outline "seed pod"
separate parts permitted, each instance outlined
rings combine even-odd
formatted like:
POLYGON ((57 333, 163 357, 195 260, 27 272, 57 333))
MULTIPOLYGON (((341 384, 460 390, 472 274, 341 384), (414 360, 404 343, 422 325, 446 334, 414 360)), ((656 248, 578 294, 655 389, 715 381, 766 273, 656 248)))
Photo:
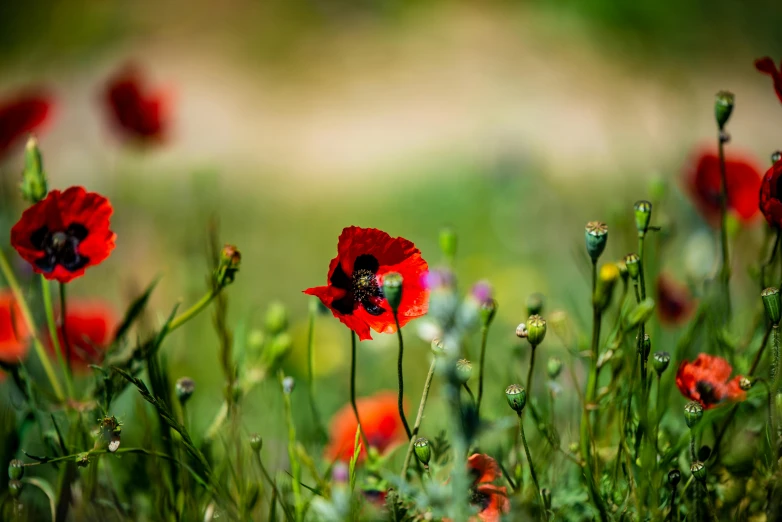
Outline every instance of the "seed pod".
POLYGON ((23 487, 23 483, 19 480, 10 480, 8 484, 8 490, 11 497, 15 499, 19 497, 22 491, 23 487))
POLYGON ((772 324, 779 324, 780 320, 782 317, 782 306, 779 289, 772 287, 764 289, 761 293, 762 301, 768 318, 772 324))
POLYGON ((446 353, 445 346, 441 339, 433 339, 430 346, 432 351, 435 356, 441 356, 446 353))
POLYGON ((472 374, 472 366, 471 362, 465 359, 461 359, 456 362, 455 369, 455 376, 459 384, 465 384, 470 378, 472 374))
POLYGON ((519 414, 525 407, 527 398, 526 390, 521 386, 517 384, 512 384, 506 388, 505 392, 508 403, 511 408, 519 414))
POLYGON ((691 464, 691 473, 696 479, 701 481, 705 479, 707 472, 706 467, 704 463, 700 461, 696 461, 691 464))
POLYGON ((424 466, 428 466, 431 456, 431 450, 429 442, 427 438, 421 437, 415 440, 414 445, 414 450, 415 454, 418 459, 424 466))
POLYGON ((720 130, 722 130, 729 119, 734 108, 735 101, 735 97, 733 93, 726 91, 721 91, 716 94, 714 108, 716 121, 720 130))
POLYGON ((541 317, 537 315, 534 315, 528 318, 527 325, 528 335, 527 340, 533 347, 539 345, 544 340, 546 333, 546 321, 541 317))
POLYGON ((684 410, 685 420, 689 428, 692 429, 699 423, 703 416, 703 406, 699 402, 695 401, 691 401, 685 405, 684 410))
POLYGON ((14 459, 9 462, 8 471, 8 475, 9 479, 14 480, 19 480, 23 477, 24 473, 24 463, 20 460, 14 459))
POLYGON ((196 385, 193 379, 186 377, 182 377, 176 381, 175 389, 179 402, 183 405, 187 402, 194 392, 196 385))
POLYGON ((397 311, 401 302, 403 286, 403 277, 398 273, 393 272, 385 274, 383 278, 383 293, 392 311, 397 311))
POLYGON ((669 485, 673 488, 677 487, 681 479, 681 474, 679 469, 671 469, 668 474, 668 481, 669 485))
POLYGON ((659 377, 668 367, 671 359, 669 352, 655 352, 653 356, 653 366, 659 377))
POLYGON ((257 433, 255 433, 250 436, 249 443, 252 450, 257 453, 261 451, 263 444, 263 438, 257 433))
POLYGON ((480 309, 480 313, 481 323, 483 327, 487 327, 491 324, 495 317, 498 305, 495 299, 490 298, 482 302, 480 309))
POLYGON ((553 380, 557 378, 560 374, 563 367, 563 361, 557 357, 549 357, 547 364, 547 373, 549 378, 553 380))
POLYGON ((638 255, 634 253, 630 253, 625 256, 624 259, 625 264, 631 279, 637 280, 640 274, 640 259, 638 255))
POLYGON ((741 377, 739 383, 739 387, 744 391, 748 391, 752 388, 753 384, 751 380, 749 378, 745 377, 741 377))
POLYGON ((645 235, 648 229, 651 217, 652 209, 652 205, 649 201, 643 200, 635 202, 634 209, 636 226, 639 236, 645 235))
POLYGON ((593 263, 596 263, 606 246, 608 237, 608 229, 606 224, 598 221, 591 221, 586 224, 585 233, 586 249, 593 263))

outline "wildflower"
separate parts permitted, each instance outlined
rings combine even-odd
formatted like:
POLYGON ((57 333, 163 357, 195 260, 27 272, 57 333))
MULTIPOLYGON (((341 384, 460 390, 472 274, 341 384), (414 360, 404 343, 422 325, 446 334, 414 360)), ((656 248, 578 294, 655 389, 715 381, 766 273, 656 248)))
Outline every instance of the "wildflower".
MULTIPOLYGON (((687 166, 686 179, 687 189, 695 205, 708 223, 716 227, 720 221, 720 191, 721 181, 719 155, 710 150, 702 150, 697 155, 694 161, 687 166)), ((738 155, 728 155, 725 160, 727 191, 727 208, 732 211, 743 222, 749 222, 755 217, 758 210, 758 195, 760 187, 760 170, 754 160, 738 155)))
POLYGON ((502 475, 499 466, 494 459, 484 454, 473 454, 468 459, 468 470, 473 480, 470 490, 470 503, 479 510, 477 516, 470 518, 471 522, 499 522, 503 513, 508 513, 510 509, 510 504, 505 487, 499 487, 491 484, 502 475))
MULTIPOLYGON (((60 310, 57 314, 59 343, 67 359, 71 361, 76 369, 86 369, 89 364, 100 364, 105 356, 105 352, 112 342, 115 328, 118 324, 117 318, 112 310, 104 303, 84 301, 70 300, 67 305, 64 326, 65 336, 63 336, 63 324, 60 310)), ((49 345, 52 350, 53 344, 49 338, 49 345)))
POLYGON ((709 409, 727 401, 740 401, 745 399, 745 392, 740 388, 741 375, 729 380, 732 370, 731 365, 723 358, 702 353, 693 362, 683 361, 678 369, 676 377, 676 384, 683 395, 690 400, 699 402, 705 409, 709 409))
POLYGON ((491 300, 493 296, 493 289, 490 283, 486 280, 481 280, 474 284, 471 289, 470 295, 477 303, 481 304, 487 302, 491 300))
POLYGON ((28 330, 21 316, 21 312, 18 305, 10 291, 5 290, 0 292, 0 361, 8 363, 15 363, 25 355, 28 347, 27 339, 28 335, 28 330))
POLYGON ((196 388, 196 383, 192 378, 186 377, 182 377, 176 381, 175 386, 175 390, 177 397, 178 401, 184 406, 193 394, 196 388))
POLYGON ((31 92, 26 94, 20 94, 10 99, 0 101, 0 160, 7 156, 11 150, 18 142, 29 134, 39 129, 47 120, 52 112, 53 102, 51 98, 42 93, 31 92))
POLYGON ((452 290, 455 286, 456 282, 454 273, 447 267, 440 267, 429 270, 424 277, 425 287, 430 290, 452 290))
POLYGON ((773 87, 780 102, 782 102, 782 72, 776 66, 773 60, 769 57, 764 57, 755 61, 755 68, 762 73, 771 77, 773 81, 773 87))
POLYGON ((105 92, 105 100, 108 106, 111 122, 116 129, 124 138, 147 144, 152 143, 158 143, 164 140, 168 132, 170 117, 170 101, 168 93, 161 91, 150 91, 145 84, 145 80, 139 69, 129 64, 109 79, 105 92))
POLYGON ((356 333, 360 340, 371 339, 370 328, 379 333, 393 333, 396 329, 391 309, 383 293, 383 275, 393 272, 399 273, 404 280, 404 291, 398 309, 398 318, 400 326, 427 313, 429 293, 423 282, 428 266, 413 243, 403 238, 392 238, 387 233, 371 228, 348 227, 343 230, 338 242, 338 255, 330 262, 327 286, 308 288, 304 293, 317 296, 332 312, 334 316, 356 333))
MULTIPOLYGON (((371 396, 357 399, 356 403, 363 432, 369 444, 383 454, 407 440, 404 428, 401 422, 397 407, 397 395, 395 391, 384 391, 371 396)), ((352 407, 348 404, 339 410, 333 417, 330 427, 330 440, 325 452, 327 458, 349 461, 353 456, 357 422, 352 407)), ((360 457, 361 461, 367 456, 367 450, 362 443, 360 457)))
POLYGON ((655 288, 656 292, 657 314, 662 324, 671 326, 680 325, 688 321, 695 309, 695 302, 687 286, 678 282, 669 275, 662 273, 657 278, 655 288))
POLYGON ((50 191, 46 198, 28 208, 11 230, 11 244, 26 261, 31 264, 35 272, 43 274, 45 278, 65 283, 84 274, 86 268, 100 263, 108 257, 114 248, 116 235, 109 229, 113 208, 106 198, 96 193, 87 192, 83 187, 72 187, 62 192, 56 190, 50 191))
POLYGON ((768 223, 773 227, 779 228, 782 227, 782 189, 779 183, 782 173, 782 161, 777 161, 764 175, 760 189, 760 200, 759 207, 768 223))

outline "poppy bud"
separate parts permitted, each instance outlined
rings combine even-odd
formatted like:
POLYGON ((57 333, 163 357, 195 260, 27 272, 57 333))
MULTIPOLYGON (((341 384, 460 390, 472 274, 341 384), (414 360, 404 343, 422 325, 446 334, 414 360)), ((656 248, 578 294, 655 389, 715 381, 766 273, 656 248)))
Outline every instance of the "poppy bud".
POLYGON ((184 406, 189 399, 195 391, 195 382, 191 378, 187 377, 182 377, 176 381, 175 388, 176 394, 180 404, 184 406))
POLYGON ((669 365, 671 358, 669 353, 664 351, 660 352, 655 352, 653 358, 653 366, 659 377, 666 369, 669 365))
POLYGON ((768 319, 775 325, 779 323, 782 315, 782 306, 779 289, 773 287, 769 287, 762 291, 761 296, 768 319))
POLYGON ((506 388, 505 392, 508 403, 511 408, 518 413, 521 413, 526 404, 527 397, 526 390, 521 386, 517 384, 512 384, 506 388))
POLYGON ((472 366, 471 362, 465 359, 461 359, 456 362, 455 367, 455 376, 459 384, 463 384, 467 382, 470 378, 472 373, 472 366))
POLYGON ((631 310, 626 319, 626 329, 630 330, 637 327, 648 320, 652 315, 656 304, 652 298, 646 298, 639 303, 631 310))
POLYGON ((640 274, 640 259, 638 255, 634 253, 630 253, 624 257, 624 261, 629 275, 632 280, 637 280, 640 274))
POLYGON ((651 340, 649 334, 644 334, 641 344, 641 356, 645 358, 647 357, 651 350, 651 340))
POLYGON ((36 138, 34 136, 30 136, 27 142, 25 150, 25 166, 22 176, 21 191, 24 199, 31 203, 36 203, 44 199, 48 192, 47 180, 46 175, 43 169, 42 159, 36 138))
POLYGON ((624 283, 628 283, 627 282, 629 278, 629 274, 626 263, 623 258, 622 260, 616 262, 616 265, 619 272, 620 277, 624 283))
POLYGON ((282 384, 283 392, 286 394, 290 395, 294 389, 295 387, 295 381, 292 376, 288 376, 283 379, 282 384))
POLYGON ((645 235, 648 229, 651 217, 652 209, 652 205, 649 201, 643 200, 639 200, 634 205, 634 209, 636 226, 639 236, 645 235))
POLYGON ((684 410, 685 419, 687 426, 691 429, 695 427, 699 422, 703 416, 703 406, 699 402, 695 401, 691 401, 685 405, 684 410))
POLYGON ((276 335, 285 331, 288 326, 288 316, 286 307, 281 302, 273 302, 268 307, 265 318, 265 328, 268 333, 272 335, 276 335))
POLYGON ((263 444, 263 438, 257 433, 253 433, 250 437, 249 443, 252 450, 257 453, 261 451, 263 444))
POLYGON ((589 255, 593 262, 596 263, 598 259, 605 249, 608 237, 608 229, 606 224, 598 221, 591 221, 586 224, 585 231, 586 248, 589 255))
POLYGON ((700 461, 696 461, 691 464, 690 470, 693 476, 698 480, 704 480, 706 477, 706 468, 704 463, 700 461))
POLYGON ((394 312, 397 311, 401 302, 403 286, 403 277, 398 273, 392 272, 384 275, 383 280, 383 292, 389 305, 394 312))
POLYGON ((434 339, 431 343, 431 349, 435 356, 441 356, 446 353, 445 346, 441 339, 434 339))
POLYGON ((526 303, 528 315, 538 315, 542 312, 544 304, 544 296, 540 293, 535 292, 529 296, 526 303))
POLYGON ((227 244, 221 249, 219 263, 215 275, 215 281, 218 286, 222 287, 233 282, 236 274, 240 268, 241 258, 241 254, 235 246, 227 244))
POLYGON ((23 483, 19 480, 11 480, 8 484, 8 490, 11 497, 15 499, 19 497, 23 488, 23 483))
POLYGON ((414 450, 415 454, 418 459, 424 466, 428 466, 431 456, 431 450, 430 445, 428 439, 422 437, 416 439, 414 443, 414 450))
POLYGON ((491 324, 493 320, 496 315, 497 307, 498 306, 496 300, 490 298, 490 299, 483 301, 480 308, 480 315, 482 326, 486 328, 491 324))
POLYGON ((14 480, 19 480, 23 477, 24 473, 24 463, 20 460, 14 459, 10 461, 8 468, 8 475, 9 479, 14 480))
POLYGON ((516 331, 516 336, 520 338, 527 338, 528 336, 528 332, 527 328, 526 323, 521 323, 517 326, 516 331))
POLYGON ((447 259, 452 259, 455 257, 457 249, 457 237, 455 231, 448 227, 446 227, 440 230, 439 239, 440 250, 447 259))
POLYGON ((532 315, 527 322, 527 328, 528 332, 527 339, 532 346, 534 347, 540 344, 544 340, 546 333, 546 321, 538 315, 532 315))
POLYGON ((715 111, 715 118, 720 130, 722 130, 729 119, 733 110, 735 101, 735 97, 733 93, 726 91, 719 91, 716 96, 714 109, 715 111))
POLYGON ((681 479, 681 472, 677 469, 671 469, 668 474, 668 481, 669 485, 673 488, 677 487, 681 479))
POLYGON ((779 151, 779 150, 772 153, 771 158, 772 165, 777 163, 778 161, 782 160, 782 151, 779 151))
POLYGON ((560 374, 563 367, 563 363, 561 359, 557 357, 549 357, 547 364, 547 369, 548 377, 553 380, 557 378, 560 374))
POLYGON ((745 377, 741 377, 739 381, 739 387, 744 391, 748 391, 752 388, 753 384, 752 382, 749 378, 745 377))
POLYGON ((607 263, 601 266, 598 276, 593 297, 593 302, 600 311, 604 310, 610 302, 613 292, 615 284, 619 277, 619 270, 615 263, 607 263))

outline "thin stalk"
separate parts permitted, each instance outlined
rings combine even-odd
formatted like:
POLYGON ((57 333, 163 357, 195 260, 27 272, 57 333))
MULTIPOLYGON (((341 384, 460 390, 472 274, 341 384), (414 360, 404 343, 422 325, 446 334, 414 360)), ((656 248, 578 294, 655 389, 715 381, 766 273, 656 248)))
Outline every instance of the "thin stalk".
POLYGON ((467 392, 473 404, 476 404, 476 400, 474 395, 467 383, 465 382, 463 385, 464 388, 467 392))
POLYGON ((368 454, 370 446, 361 424, 355 396, 356 360, 357 362, 356 351, 356 333, 351 329, 351 361, 350 384, 350 402, 355 415, 357 424, 363 440, 365 450, 368 454))
POLYGON ((63 348, 64 348, 67 355, 66 359, 68 375, 72 375, 72 363, 71 359, 72 351, 68 337, 67 330, 67 310, 66 287, 65 283, 59 282, 59 288, 61 319, 62 323, 61 328, 64 344, 63 348))
POLYGON ((655 402, 655 423, 654 442, 654 446, 656 453, 659 446, 659 428, 661 420, 663 413, 660 408, 661 382, 661 374, 658 374, 657 383, 656 397, 655 402))
POLYGON ((696 438, 695 433, 691 428, 690 431, 690 449, 691 459, 694 463, 697 459, 696 454, 696 438))
POLYGON ((209 305, 212 300, 217 296, 222 289, 222 287, 213 287, 210 291, 205 294, 199 301, 194 304, 187 310, 173 319, 169 325, 168 333, 172 332, 183 325, 192 318, 209 305))
POLYGON ((730 274, 730 269, 729 250, 727 228, 727 203, 728 197, 726 175, 726 168, 724 146, 728 138, 721 128, 718 135, 718 147, 720 171, 720 224, 721 262, 720 279, 723 284, 725 293, 725 299, 727 310, 727 318, 730 319, 731 313, 731 304, 729 284, 730 274))
POLYGON ((534 374, 535 357, 536 349, 536 345, 531 345, 530 362, 527 375, 527 379, 526 384, 528 392, 532 397, 533 391, 532 386, 534 374))
POLYGON ((17 280, 3 251, 0 248, 0 268, 14 296, 15 302, 19 307, 21 314, 33 340, 33 344, 34 348, 55 395, 59 402, 65 402, 65 396, 44 347, 39 338, 37 328, 33 320, 32 315, 17 280))
MULTIPOLYGON (((288 430, 288 454, 290 462, 292 479, 292 487, 294 499, 295 522, 302 522, 304 518, 304 504, 302 496, 301 479, 301 466, 296 451, 296 434, 291 403, 290 394, 283 390, 283 400, 288 430)), ((280 369, 279 378, 280 384, 282 387, 283 375, 280 369)))
POLYGON ((398 318, 398 314, 397 310, 393 310, 393 314, 396 327, 399 347, 397 364, 398 382, 398 408, 399 414, 409 440, 412 440, 412 434, 404 413, 403 396, 404 383, 403 380, 403 359, 404 347, 403 338, 398 318))
POLYGON ((479 416, 483 393, 484 369, 486 345, 487 345, 488 330, 488 326, 484 325, 481 329, 481 347, 479 365, 479 377, 478 394, 476 406, 476 415, 479 416))
POLYGON ((526 439, 523 424, 523 417, 520 411, 518 414, 519 432, 528 462, 531 476, 536 489, 536 495, 540 504, 543 520, 548 520, 548 514, 543 499, 540 486, 537 477, 526 439))
POLYGON ((775 231, 775 238, 772 249, 766 262, 761 266, 760 273, 760 288, 762 292, 766 288, 765 279, 766 270, 772 265, 776 257, 780 242, 780 238, 782 237, 782 229, 777 228, 775 231))
POLYGON ((670 508, 671 512, 670 516, 671 518, 671 522, 678 522, 679 518, 678 510, 676 505, 676 501, 677 487, 673 487, 671 495, 671 503, 670 508))
MULTIPOLYGON (((405 479, 414 447, 415 439, 418 434, 429 392, 436 365, 436 356, 432 361, 429 371, 426 378, 418 411, 413 429, 412 436, 409 442, 401 474, 402 478, 405 479)), ((424 467, 428 470, 428 466, 424 467)))
POLYGON ((307 348, 308 370, 308 390, 310 407, 312 416, 318 436, 324 439, 326 432, 322 424, 322 420, 315 401, 314 366, 314 335, 317 306, 312 305, 313 300, 309 308, 308 327, 307 348))
POLYGON ((283 501, 280 495, 275 481, 273 481, 262 461, 259 451, 254 452, 256 457, 256 461, 264 477, 272 489, 273 493, 271 502, 274 503, 276 499, 282 507, 288 521, 294 520, 294 517, 287 506, 283 501))
POLYGON ((72 381, 59 339, 52 300, 51 290, 48 280, 41 274, 41 283, 43 299, 48 328, 53 347, 60 365, 63 371, 65 384, 68 397, 74 397, 74 393, 72 381))

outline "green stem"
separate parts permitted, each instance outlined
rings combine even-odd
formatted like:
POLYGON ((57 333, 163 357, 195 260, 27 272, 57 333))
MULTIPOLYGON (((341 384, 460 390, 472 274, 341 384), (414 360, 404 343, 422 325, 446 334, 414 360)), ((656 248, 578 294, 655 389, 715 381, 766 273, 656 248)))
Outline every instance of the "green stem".
MULTIPOLYGON (((60 365, 63 371, 65 384, 68 397, 74 397, 74 391, 71 376, 69 370, 69 366, 66 362, 65 357, 59 339, 52 300, 51 290, 48 280, 41 274, 41 283, 43 299, 48 328, 53 347, 60 365)), ((65 314, 63 309, 60 314, 65 314)))
POLYGON ((729 283, 731 272, 730 267, 729 250, 727 228, 727 203, 728 199, 726 175, 726 168, 724 146, 726 141, 724 132, 721 128, 718 135, 718 147, 720 171, 720 223, 721 262, 720 279, 724 287, 728 321, 731 315, 731 304, 729 283))
POLYGON ((65 402, 65 396, 43 345, 39 339, 36 326, 33 320, 32 315, 17 280, 3 251, 0 248, 0 268, 14 296, 28 330, 33 339, 34 348, 48 379, 54 393, 59 402, 65 402))
POLYGON ((533 391, 532 386, 534 374, 535 357, 536 349, 536 345, 531 345, 530 362, 527 375, 527 379, 526 383, 527 389, 528 394, 533 395, 533 391))
POLYGON ((72 376, 72 363, 71 359, 72 353, 72 348, 69 341, 67 331, 67 310, 66 287, 64 283, 60 282, 59 285, 60 307, 61 311, 61 319, 62 323, 61 328, 64 344, 64 348, 67 355, 66 359, 67 367, 67 374, 72 376))
POLYGON ((695 434, 693 430, 691 428, 690 433, 690 449, 691 459, 694 463, 697 459, 696 452, 696 445, 695 434))
POLYGON ((465 382, 463 385, 464 388, 467 392, 473 404, 476 404, 476 400, 474 395, 467 383, 465 382))
POLYGON ((357 358, 356 355, 356 333, 351 329, 351 361, 350 384, 350 402, 355 415, 356 421, 364 443, 365 450, 368 454, 370 446, 361 424, 355 396, 356 363, 357 358))
MULTIPOLYGON (((292 479, 292 487, 294 499, 295 522, 302 522, 304 518, 304 504, 302 496, 301 483, 301 467, 296 450, 296 433, 293 418, 290 394, 283 390, 283 400, 288 430, 288 454, 290 462, 292 479)), ((278 375, 280 384, 282 386, 284 377, 281 369, 278 375)))
POLYGON ((272 489, 273 493, 272 503, 279 500, 279 503, 285 513, 287 520, 294 520, 294 516, 290 512, 289 508, 283 501, 278 489, 275 481, 271 477, 263 463, 259 451, 256 451, 255 454, 258 465, 265 479, 269 484, 272 489))
POLYGON ((404 413, 403 394, 404 387, 403 376, 403 359, 404 347, 403 338, 398 318, 398 314, 397 310, 393 310, 393 314, 396 327, 399 348, 397 365, 398 381, 398 408, 399 414, 409 440, 412 440, 412 434, 404 413))
POLYGON ((676 504, 676 496, 678 487, 672 487, 670 510, 671 508, 671 522, 678 522, 679 518, 678 514, 678 510, 676 504))
POLYGON ((436 358, 434 358, 431 364, 426 378, 418 411, 413 429, 412 436, 409 442, 406 455, 403 466, 401 475, 403 479, 406 478, 407 469, 408 469, 414 447, 415 438, 418 434, 429 392, 436 365, 436 358))
POLYGON ((172 332, 183 325, 208 306, 213 299, 217 296, 222 289, 222 287, 213 287, 210 291, 205 294, 201 299, 184 312, 173 319, 169 325, 168 333, 172 332))
POLYGON ((476 406, 476 416, 479 416, 483 393, 484 370, 485 360, 485 355, 488 333, 488 326, 484 325, 481 330, 481 347, 479 365, 479 377, 478 394, 476 406))
POLYGON ((761 266, 760 273, 760 286, 762 292, 766 287, 765 282, 765 278, 766 270, 771 266, 775 259, 778 249, 782 235, 782 229, 777 228, 775 231, 775 238, 771 252, 766 262, 761 266))
POLYGON ((312 300, 309 309, 308 327, 307 348, 308 370, 308 390, 311 413, 315 424, 315 428, 319 437, 326 438, 326 432, 323 426, 321 417, 316 404, 315 397, 314 370, 314 340, 315 320, 317 308, 312 300))
POLYGON ((519 432, 528 462, 531 476, 536 489, 536 495, 540 504, 543 520, 547 520, 548 516, 542 496, 541 490, 534 467, 526 439, 523 424, 523 417, 520 411, 518 414, 519 432))

